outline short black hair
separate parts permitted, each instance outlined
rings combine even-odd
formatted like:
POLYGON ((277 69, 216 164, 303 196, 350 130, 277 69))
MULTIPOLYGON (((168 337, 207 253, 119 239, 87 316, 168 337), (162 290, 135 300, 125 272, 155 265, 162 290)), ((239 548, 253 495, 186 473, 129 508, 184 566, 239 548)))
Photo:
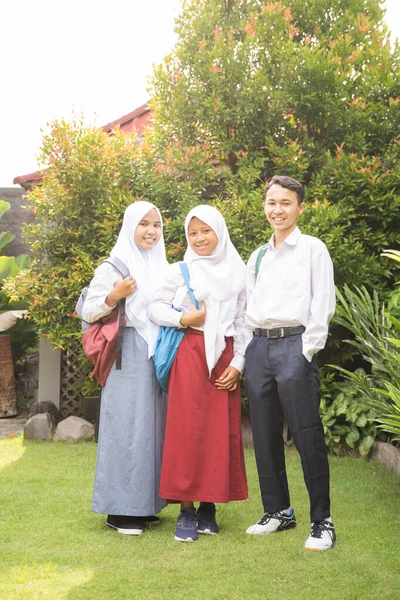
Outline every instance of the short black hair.
POLYGON ((293 178, 288 176, 282 176, 276 175, 269 181, 265 188, 264 195, 264 202, 269 189, 275 184, 288 189, 296 193, 299 205, 303 203, 305 194, 303 185, 300 182, 293 178))

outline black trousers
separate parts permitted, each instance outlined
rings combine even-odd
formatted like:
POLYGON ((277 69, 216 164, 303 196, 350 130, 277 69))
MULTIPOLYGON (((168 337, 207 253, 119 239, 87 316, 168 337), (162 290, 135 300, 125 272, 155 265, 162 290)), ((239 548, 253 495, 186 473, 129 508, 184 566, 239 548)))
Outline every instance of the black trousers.
POLYGON ((323 429, 319 413, 320 396, 319 391, 319 378, 316 357, 309 363, 302 353, 302 335, 290 337, 277 339, 270 339, 263 337, 254 337, 246 351, 246 379, 255 453, 264 510, 271 513, 290 507, 290 500, 284 455, 283 424, 285 418, 300 456, 305 480, 310 500, 310 515, 312 523, 330 516, 329 475, 329 467, 323 429))

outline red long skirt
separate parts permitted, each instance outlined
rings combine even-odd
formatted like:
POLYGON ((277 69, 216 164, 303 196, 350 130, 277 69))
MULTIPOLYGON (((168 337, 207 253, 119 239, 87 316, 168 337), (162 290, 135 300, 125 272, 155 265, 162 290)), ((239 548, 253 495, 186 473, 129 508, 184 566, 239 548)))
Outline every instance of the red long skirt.
POLYGON ((226 338, 226 347, 209 380, 205 354, 203 332, 188 328, 181 343, 170 373, 168 396, 168 407, 159 496, 170 501, 197 501, 223 503, 247 498, 248 494, 241 430, 241 402, 239 386, 234 392, 216 389, 215 382, 229 364, 233 356, 233 338, 226 338))

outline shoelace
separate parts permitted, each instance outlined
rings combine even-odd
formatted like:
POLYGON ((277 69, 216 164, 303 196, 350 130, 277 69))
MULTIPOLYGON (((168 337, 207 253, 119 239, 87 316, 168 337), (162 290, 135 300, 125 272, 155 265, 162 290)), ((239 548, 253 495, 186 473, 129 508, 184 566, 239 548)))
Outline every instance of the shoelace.
POLYGON ((179 524, 185 527, 189 525, 193 525, 196 521, 196 515, 191 512, 187 511, 183 511, 178 520, 179 524))
POLYGON ((331 533, 333 529, 333 525, 326 521, 317 521, 312 524, 311 532, 311 536, 317 538, 321 538, 324 531, 328 531, 328 533, 331 533))
POLYGON ((284 513, 280 511, 273 513, 266 513, 262 518, 259 523, 263 525, 264 525, 269 522, 272 518, 277 518, 275 519, 281 520, 284 516, 289 517, 288 515, 284 515, 284 513))

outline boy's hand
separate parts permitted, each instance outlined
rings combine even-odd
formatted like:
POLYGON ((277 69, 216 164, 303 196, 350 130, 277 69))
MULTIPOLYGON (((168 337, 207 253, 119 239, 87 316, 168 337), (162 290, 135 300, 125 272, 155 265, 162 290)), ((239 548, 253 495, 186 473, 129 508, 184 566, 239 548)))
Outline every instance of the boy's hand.
POLYGON ((131 276, 129 276, 126 278, 118 281, 115 286, 112 292, 109 293, 106 299, 106 303, 110 306, 115 306, 121 298, 125 298, 135 292, 137 288, 136 279, 131 276))
POLYGON ((232 391, 236 389, 237 387, 240 374, 239 370, 232 366, 228 366, 224 371, 220 377, 215 381, 215 384, 218 389, 232 391))
POLYGON ((204 324, 206 317, 206 309, 204 301, 201 304, 200 308, 201 309, 197 310, 193 303, 189 311, 181 316, 180 321, 181 325, 188 327, 192 326, 195 327, 200 327, 204 324))

